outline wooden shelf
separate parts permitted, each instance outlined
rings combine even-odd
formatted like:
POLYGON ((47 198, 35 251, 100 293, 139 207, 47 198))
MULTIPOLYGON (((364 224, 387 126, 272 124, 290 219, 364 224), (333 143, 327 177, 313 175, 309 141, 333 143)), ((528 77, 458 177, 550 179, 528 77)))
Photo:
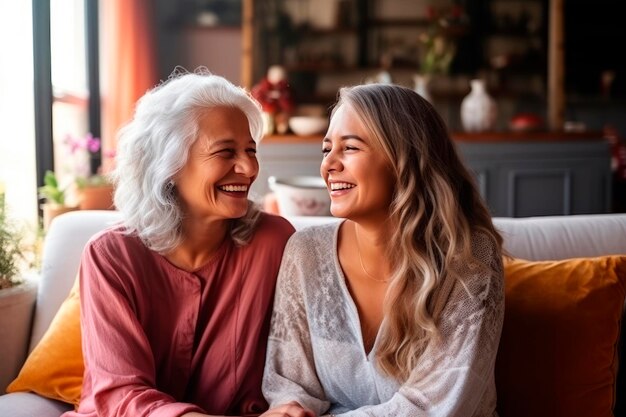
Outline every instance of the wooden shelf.
MULTIPOLYGON (((470 133, 466 132, 452 132, 451 136, 454 141, 463 142, 536 142, 601 141, 605 140, 602 132, 597 131, 575 132, 553 131, 515 132, 513 131, 495 131, 491 132, 470 133)), ((262 143, 321 143, 324 137, 322 134, 306 136, 300 136, 293 134, 286 134, 284 135, 268 135, 263 138, 262 143)))
POLYGON ((298 29, 298 36, 306 37, 309 36, 323 36, 346 35, 359 35, 359 30, 355 27, 339 27, 333 28, 323 29, 308 27, 303 27, 298 29))
POLYGON ((410 27, 423 28, 428 26, 433 23, 425 18, 396 18, 392 19, 370 19, 366 21, 366 26, 387 27, 410 27))
POLYGON ((278 134, 266 135, 261 142, 261 146, 265 143, 275 143, 273 144, 282 143, 319 143, 321 148, 321 144, 324 137, 322 134, 316 135, 302 136, 289 133, 281 135, 278 134))
POLYGON ((482 132, 478 133, 456 132, 451 133, 453 140, 461 142, 557 142, 580 141, 599 141, 604 140, 602 132, 591 131, 581 132, 549 131, 532 131, 528 132, 506 131, 497 131, 493 132, 482 132))

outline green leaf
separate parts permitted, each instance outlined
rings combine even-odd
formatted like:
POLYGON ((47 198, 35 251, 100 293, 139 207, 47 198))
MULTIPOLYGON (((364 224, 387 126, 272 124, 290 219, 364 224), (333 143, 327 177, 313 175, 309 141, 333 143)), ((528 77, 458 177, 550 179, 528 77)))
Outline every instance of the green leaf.
POLYGON ((61 189, 59 185, 58 181, 54 172, 47 170, 44 176, 44 186, 38 188, 38 192, 40 197, 46 199, 48 202, 57 204, 62 205, 65 203, 65 190, 61 189))

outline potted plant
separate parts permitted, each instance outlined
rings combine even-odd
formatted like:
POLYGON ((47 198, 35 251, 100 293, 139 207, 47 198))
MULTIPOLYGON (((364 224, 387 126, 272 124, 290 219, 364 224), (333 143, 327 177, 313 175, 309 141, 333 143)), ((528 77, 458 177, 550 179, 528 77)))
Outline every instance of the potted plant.
POLYGON ((40 198, 41 196, 46 202, 42 205, 44 230, 47 230, 52 220, 58 215, 78 209, 76 208, 78 207, 66 205, 65 198, 65 188, 62 188, 56 175, 53 171, 46 171, 44 178, 44 185, 38 189, 40 198))
POLYGON ((22 234, 15 224, 9 220, 4 205, 4 199, 0 197, 0 241, 0 341, 0 359, 0 391, 4 392, 5 387, 18 373, 26 357, 28 348, 27 343, 30 331, 37 291, 37 287, 35 281, 26 277, 23 273, 25 263, 24 249, 22 245, 22 234))
POLYGON ((94 210, 99 209, 106 210, 110 210, 114 208, 113 203, 113 194, 114 190, 112 185, 104 175, 99 174, 84 178, 77 178, 77 183, 79 195, 79 208, 82 210, 94 210))
POLYGON ((419 36, 420 46, 419 73, 414 76, 414 88, 421 96, 432 102, 430 91, 430 84, 434 75, 448 73, 453 59, 456 53, 456 45, 454 39, 455 28, 458 28, 463 16, 463 11, 461 6, 456 4, 448 8, 436 8, 433 6, 428 6, 426 10, 427 18, 429 22, 427 29, 419 36))
MULTIPOLYGON (((72 169, 77 189, 77 199, 80 210, 108 209, 113 209, 113 187, 106 175, 92 170, 92 161, 98 154, 101 148, 101 142, 100 138, 94 137, 91 133, 87 133, 83 138, 77 138, 67 134, 65 144, 69 147, 72 158, 72 169)), ((113 157, 112 153, 106 157, 113 157)))

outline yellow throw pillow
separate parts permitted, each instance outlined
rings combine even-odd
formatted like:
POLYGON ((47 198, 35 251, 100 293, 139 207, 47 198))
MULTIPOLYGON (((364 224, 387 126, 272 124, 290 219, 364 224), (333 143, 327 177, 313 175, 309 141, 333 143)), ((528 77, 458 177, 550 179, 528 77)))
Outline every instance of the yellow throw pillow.
POLYGON ((73 404, 78 405, 81 393, 84 367, 81 344, 80 313, 80 302, 77 279, 68 297, 63 303, 43 337, 28 357, 18 376, 7 388, 7 393, 26 391, 34 392, 45 397, 73 404))
POLYGON ((496 378, 499 414, 508 417, 544 416, 557 417, 592 416, 597 417, 612 416, 615 399, 618 344, 626 290, 626 256, 606 256, 602 257, 537 262, 514 260, 505 263, 505 314, 503 331, 496 366, 496 378))

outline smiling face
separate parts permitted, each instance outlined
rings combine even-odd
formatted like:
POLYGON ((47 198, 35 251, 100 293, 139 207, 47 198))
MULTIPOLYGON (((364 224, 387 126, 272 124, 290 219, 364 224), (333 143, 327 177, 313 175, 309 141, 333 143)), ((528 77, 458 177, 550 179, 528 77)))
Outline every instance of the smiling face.
POLYGON ((247 118, 240 109, 229 107, 214 107, 204 112, 200 118, 198 137, 190 149, 187 162, 174 179, 179 200, 186 217, 194 219, 203 219, 208 221, 240 218, 246 214, 248 206, 247 196, 250 186, 257 176, 259 167, 256 157, 256 145, 251 135, 247 118))
POLYGON ((324 157, 320 169, 320 173, 326 182, 331 198, 331 213, 337 217, 347 218, 356 221, 363 221, 367 219, 382 222, 387 218, 395 186, 395 179, 392 171, 383 154, 358 118, 354 110, 347 104, 343 104, 335 112, 331 119, 329 129, 323 142, 323 151, 324 157))

